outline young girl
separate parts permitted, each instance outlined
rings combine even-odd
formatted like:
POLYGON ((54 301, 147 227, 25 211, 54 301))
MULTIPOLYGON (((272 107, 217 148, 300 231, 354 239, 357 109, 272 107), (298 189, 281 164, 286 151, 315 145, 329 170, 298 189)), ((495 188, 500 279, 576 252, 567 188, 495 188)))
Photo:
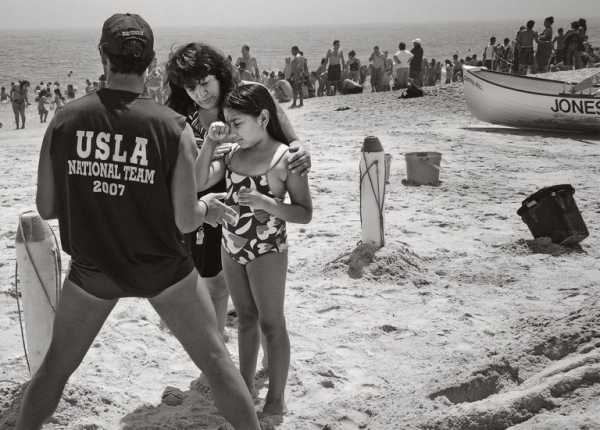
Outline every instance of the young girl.
POLYGON ((38 99, 38 111, 40 118, 40 123, 45 123, 49 112, 50 104, 50 97, 46 89, 42 89, 39 94, 38 99))
POLYGON ((226 280, 239 318, 239 349, 240 371, 250 391, 254 393, 254 381, 259 343, 259 323, 267 341, 269 387, 263 411, 266 415, 281 414, 285 412, 284 394, 290 358, 290 347, 284 315, 284 296, 287 267, 287 245, 286 222, 309 223, 312 217, 312 205, 307 178, 289 171, 287 164, 288 141, 281 128, 273 100, 266 88, 258 84, 243 84, 233 90, 224 100, 224 115, 226 122, 213 122, 209 128, 205 142, 200 152, 197 169, 199 186, 212 183, 215 177, 226 176, 226 203, 240 215, 236 219, 223 226, 221 257, 226 280), (236 142, 224 160, 211 162, 214 150, 221 142, 236 142), (285 194, 289 194, 290 203, 284 203, 285 194))

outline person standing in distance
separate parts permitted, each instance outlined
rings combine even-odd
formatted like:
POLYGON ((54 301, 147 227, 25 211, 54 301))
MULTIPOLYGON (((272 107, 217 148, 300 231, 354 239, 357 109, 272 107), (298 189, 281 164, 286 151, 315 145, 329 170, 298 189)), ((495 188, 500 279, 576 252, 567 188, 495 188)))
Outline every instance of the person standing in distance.
POLYGON ((79 365, 112 309, 120 297, 146 297, 209 381, 218 409, 236 429, 256 430, 260 428, 251 397, 241 376, 229 356, 217 328, 215 312, 205 287, 197 285, 198 275, 181 234, 195 230, 202 222, 221 223, 235 215, 212 194, 196 200, 195 160, 197 153, 193 133, 183 116, 143 95, 144 73, 154 57, 152 29, 140 16, 132 14, 114 14, 103 25, 99 49, 108 86, 70 103, 55 115, 45 134, 40 156, 36 202, 41 216, 46 219, 58 218, 63 250, 71 255, 71 265, 62 290, 49 349, 40 368, 33 377, 25 393, 16 426, 17 430, 40 429, 44 422, 56 409, 66 382, 79 365))
POLYGON ((340 48, 340 40, 333 40, 333 49, 329 48, 325 56, 328 65, 327 70, 327 88, 326 92, 329 96, 331 86, 334 87, 331 95, 335 95, 340 87, 342 80, 342 72, 345 68, 345 62, 343 52, 340 48))

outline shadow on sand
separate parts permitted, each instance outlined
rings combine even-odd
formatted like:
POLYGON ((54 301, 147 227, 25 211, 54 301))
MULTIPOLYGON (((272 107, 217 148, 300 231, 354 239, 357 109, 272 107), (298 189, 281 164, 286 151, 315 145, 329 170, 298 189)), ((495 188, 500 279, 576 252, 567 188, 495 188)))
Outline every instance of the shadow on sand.
POLYGON ((551 137, 566 139, 570 139, 587 144, 600 144, 600 133, 587 133, 572 131, 525 129, 500 126, 469 126, 467 127, 462 127, 463 130, 469 131, 490 133, 515 135, 522 136, 537 136, 546 138, 551 137))
MULTIPOLYGON (((201 377, 191 382, 189 390, 185 391, 172 387, 166 387, 162 395, 161 403, 157 405, 143 405, 121 418, 121 430, 180 429, 209 430, 233 430, 232 426, 221 416, 215 405, 211 390, 204 378, 201 377)), ((282 420, 280 416, 267 416, 261 417, 259 413, 262 430, 275 430, 282 420)), ((260 390, 268 386, 266 372, 258 371, 255 380, 255 389, 260 390)), ((262 401, 255 399, 255 406, 262 405, 262 401)))

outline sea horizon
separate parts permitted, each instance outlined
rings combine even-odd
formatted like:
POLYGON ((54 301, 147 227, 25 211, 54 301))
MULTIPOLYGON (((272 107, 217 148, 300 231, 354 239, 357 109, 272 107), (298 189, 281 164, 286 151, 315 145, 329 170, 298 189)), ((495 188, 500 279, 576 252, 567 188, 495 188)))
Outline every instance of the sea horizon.
MULTIPOLYGON (((298 45, 308 60, 310 69, 315 70, 334 39, 339 39, 345 54, 354 49, 362 63, 366 63, 375 44, 392 55, 396 51, 399 42, 404 41, 410 49, 412 39, 420 38, 425 51, 425 58, 443 61, 457 54, 461 57, 476 54, 480 57, 491 35, 496 36, 499 44, 505 37, 512 38, 525 20, 504 19, 489 21, 483 20, 376 23, 327 25, 319 24, 310 25, 230 26, 154 26, 155 49, 159 63, 165 63, 173 46, 192 41, 202 41, 213 45, 236 59, 240 54, 241 45, 248 44, 251 48, 251 54, 257 58, 260 70, 283 70, 285 58, 289 56, 291 46, 298 45)), ((80 27, 45 29, 0 29, 0 57, 4 59, 0 64, 0 85, 5 86, 22 79, 27 79, 35 86, 38 82, 57 81, 65 84, 73 83, 82 91, 85 79, 97 80, 102 71, 97 51, 100 29, 100 23, 98 28, 80 27)), ((586 18, 588 22, 588 35, 593 46, 600 46, 600 18, 586 18)), ((554 32, 560 27, 566 28, 574 18, 555 17, 554 32)), ((541 28, 541 20, 537 20, 536 29, 541 28)))

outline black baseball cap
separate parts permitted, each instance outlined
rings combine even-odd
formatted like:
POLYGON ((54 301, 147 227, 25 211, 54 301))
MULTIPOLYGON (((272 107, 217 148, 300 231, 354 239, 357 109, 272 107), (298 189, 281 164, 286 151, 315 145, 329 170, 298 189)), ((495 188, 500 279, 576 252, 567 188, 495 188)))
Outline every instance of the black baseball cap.
POLYGON ((104 22, 100 41, 100 45, 104 51, 110 54, 132 56, 136 58, 144 59, 154 56, 153 46, 154 42, 153 32, 149 24, 140 16, 136 14, 127 13, 123 14, 115 14, 110 17, 104 22), (133 40, 139 41, 142 45, 142 49, 130 49, 125 43, 133 40))

